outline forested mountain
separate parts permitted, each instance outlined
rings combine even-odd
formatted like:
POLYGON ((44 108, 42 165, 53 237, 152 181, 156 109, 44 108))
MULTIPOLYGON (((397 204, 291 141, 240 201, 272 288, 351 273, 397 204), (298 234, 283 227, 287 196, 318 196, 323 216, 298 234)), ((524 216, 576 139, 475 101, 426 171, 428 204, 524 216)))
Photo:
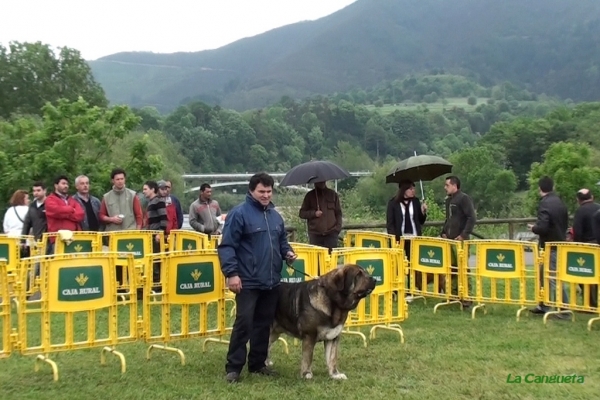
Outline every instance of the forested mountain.
POLYGON ((171 111, 179 105, 194 100, 237 110, 262 107, 273 103, 284 95, 296 98, 319 93, 324 94, 373 86, 384 80, 391 80, 434 70, 469 76, 486 87, 508 80, 533 92, 580 100, 598 100, 600 52, 592 50, 600 47, 600 3, 595 0, 504 0, 358 0, 345 8, 319 20, 289 25, 212 50, 190 53, 159 54, 139 52, 119 53, 90 62, 94 74, 112 103, 126 103, 137 107, 152 105, 163 111, 171 111))

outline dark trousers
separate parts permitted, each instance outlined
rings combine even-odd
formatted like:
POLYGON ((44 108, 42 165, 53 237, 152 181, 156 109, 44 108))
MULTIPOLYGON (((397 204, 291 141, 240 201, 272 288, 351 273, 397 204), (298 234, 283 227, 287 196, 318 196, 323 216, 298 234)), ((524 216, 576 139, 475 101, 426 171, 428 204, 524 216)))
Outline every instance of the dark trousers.
POLYGON ((334 248, 338 248, 338 233, 333 233, 326 235, 324 235, 309 233, 309 244, 328 248, 330 252, 334 248))
MULTIPOLYGON (((579 284, 579 288, 580 287, 582 291, 585 290, 585 286, 589 286, 589 292, 590 290, 589 299, 589 303, 590 307, 597 307, 598 303, 598 285, 591 285, 579 284)), ((584 296, 583 292, 582 296, 584 296)))
MULTIPOLYGON (((451 295, 458 295, 458 289, 459 283, 458 285, 459 274, 457 249, 456 246, 451 246, 451 270, 452 274, 451 279, 451 295)), ((466 271, 467 273, 467 288, 468 294, 472 294, 472 290, 471 277, 469 276, 470 272, 470 268, 467 267, 466 271)))
MULTIPOLYGON (((161 292, 162 288, 160 284, 161 272, 161 261, 157 261, 153 263, 153 286, 155 291, 157 292, 161 292)), ((152 250, 154 254, 160 253, 160 242, 153 240, 152 243, 152 250)))
POLYGON ((255 372, 265 367, 265 362, 267 357, 270 332, 270 327, 275 316, 279 290, 275 288, 271 290, 243 289, 236 297, 236 318, 232 330, 227 357, 226 372, 234 372, 241 373, 248 354, 248 368, 249 372, 255 372), (249 354, 246 347, 249 340, 250 348, 249 354))
MULTIPOLYGON (((411 246, 411 240, 404 239, 404 250, 405 256, 407 259, 409 263, 409 273, 406 278, 407 285, 407 289, 410 293, 410 282, 411 277, 410 272, 410 268, 411 246)), ((415 276, 415 284, 417 289, 421 290, 422 288, 422 273, 416 271, 415 276)))

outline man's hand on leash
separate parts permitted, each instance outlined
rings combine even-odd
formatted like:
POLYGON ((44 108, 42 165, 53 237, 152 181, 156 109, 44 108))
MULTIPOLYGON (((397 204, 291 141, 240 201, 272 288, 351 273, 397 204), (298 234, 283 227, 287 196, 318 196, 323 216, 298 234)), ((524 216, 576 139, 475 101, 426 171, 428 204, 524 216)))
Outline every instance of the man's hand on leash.
POLYGON ((229 290, 235 293, 240 293, 240 292, 242 288, 242 284, 241 280, 238 276, 234 276, 229 278, 228 277, 227 283, 229 290))
POLYGON ((288 265, 292 265, 295 260, 297 259, 297 255, 292 251, 288 251, 286 255, 286 261, 288 265))

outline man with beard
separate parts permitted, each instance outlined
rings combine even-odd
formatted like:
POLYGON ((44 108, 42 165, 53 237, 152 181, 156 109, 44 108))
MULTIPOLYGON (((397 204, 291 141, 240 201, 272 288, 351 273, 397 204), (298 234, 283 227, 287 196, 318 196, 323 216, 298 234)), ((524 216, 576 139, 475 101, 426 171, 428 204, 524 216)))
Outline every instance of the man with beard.
POLYGON ((338 194, 333 190, 327 187, 325 182, 315 182, 315 188, 307 193, 300 208, 299 213, 299 218, 307 220, 309 241, 310 244, 328 248, 330 252, 333 248, 337 247, 339 234, 342 228, 342 212, 338 194))

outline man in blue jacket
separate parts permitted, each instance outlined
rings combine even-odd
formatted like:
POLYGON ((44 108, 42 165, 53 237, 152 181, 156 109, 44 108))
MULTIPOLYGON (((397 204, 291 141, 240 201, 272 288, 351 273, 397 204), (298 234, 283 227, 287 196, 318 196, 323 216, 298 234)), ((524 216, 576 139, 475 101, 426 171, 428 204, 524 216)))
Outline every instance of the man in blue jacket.
POLYGON ((271 202, 274 179, 266 173, 258 173, 251 177, 248 192, 245 201, 234 208, 228 213, 218 251, 222 271, 227 279, 228 288, 236 294, 236 316, 231 335, 226 366, 226 378, 229 383, 238 382, 248 355, 248 372, 264 375, 275 375, 274 371, 265 365, 268 352, 268 344, 271 325, 275 316, 281 273, 285 259, 292 261, 297 257, 288 242, 283 219, 271 202), (250 340, 249 355, 245 347, 250 340))

